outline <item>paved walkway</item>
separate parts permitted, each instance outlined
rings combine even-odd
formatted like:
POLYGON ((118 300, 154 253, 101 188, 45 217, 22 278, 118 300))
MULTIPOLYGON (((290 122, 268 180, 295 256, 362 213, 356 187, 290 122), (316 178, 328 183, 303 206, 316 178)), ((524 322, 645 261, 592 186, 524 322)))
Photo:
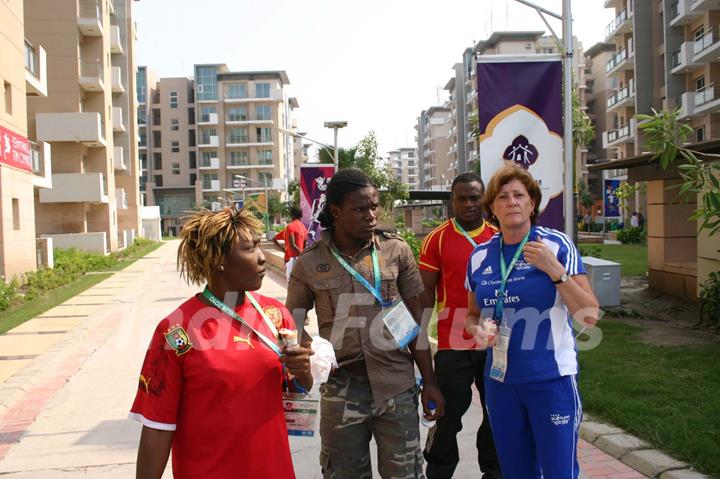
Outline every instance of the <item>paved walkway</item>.
MULTIPOLYGON (((150 337, 157 321, 198 290, 181 282, 175 267, 176 242, 169 242, 139 261, 79 295, 0 337, 0 445, 0 477, 4 479, 47 479, 90 478, 116 479, 132 477, 140 425, 126 418, 135 393, 138 372, 150 337)), ((645 477, 582 440, 578 452, 584 477, 593 479, 645 477)), ((459 479, 479 477, 474 456, 474 433, 481 420, 481 409, 473 405, 466 417, 464 430, 460 433, 461 463, 455 476, 459 479)), ((291 438, 291 446, 298 479, 320 478, 318 463, 319 438, 291 438)), ((285 295, 284 277, 272 274, 266 279, 261 293, 283 300, 285 295)), ((169 470, 164 477, 172 477, 169 470)))

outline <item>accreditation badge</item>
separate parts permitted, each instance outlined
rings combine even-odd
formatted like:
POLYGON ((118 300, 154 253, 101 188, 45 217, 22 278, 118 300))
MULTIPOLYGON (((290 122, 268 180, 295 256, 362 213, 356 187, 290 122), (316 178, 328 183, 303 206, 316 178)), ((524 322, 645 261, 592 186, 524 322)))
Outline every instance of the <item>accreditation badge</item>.
POLYGON ((391 334, 399 349, 405 348, 418 334, 421 327, 417 324, 402 300, 398 300, 387 305, 380 314, 383 314, 382 319, 387 329, 391 334))
POLYGON ((499 329, 499 335, 496 345, 492 348, 493 356, 493 360, 490 373, 490 378, 503 383, 506 375, 508 360, 508 351, 511 332, 511 328, 501 325, 499 329))
POLYGON ((319 406, 319 400, 312 395, 296 393, 283 393, 283 406, 288 435, 292 436, 313 437, 315 433, 315 426, 318 414, 319 406))

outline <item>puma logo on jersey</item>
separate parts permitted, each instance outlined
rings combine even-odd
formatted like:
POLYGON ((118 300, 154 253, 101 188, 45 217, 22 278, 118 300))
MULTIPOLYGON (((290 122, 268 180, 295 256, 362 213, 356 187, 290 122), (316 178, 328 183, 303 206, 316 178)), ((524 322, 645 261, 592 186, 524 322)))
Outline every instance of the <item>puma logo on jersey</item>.
POLYGON ((492 269, 491 265, 489 265, 482 271, 482 275, 488 275, 493 273, 493 269, 492 269))
POLYGON ((233 338, 233 342, 235 343, 239 342, 246 343, 250 348, 254 349, 254 345, 252 344, 251 339, 250 333, 248 333, 248 337, 247 338, 243 338, 239 336, 234 336, 233 338))

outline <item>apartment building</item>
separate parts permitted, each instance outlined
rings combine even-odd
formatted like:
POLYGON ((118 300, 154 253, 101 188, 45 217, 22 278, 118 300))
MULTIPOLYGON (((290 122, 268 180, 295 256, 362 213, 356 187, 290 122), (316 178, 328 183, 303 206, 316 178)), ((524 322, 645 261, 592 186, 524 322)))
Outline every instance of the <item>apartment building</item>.
POLYGON ((427 190, 448 189, 453 177, 450 171, 451 167, 449 134, 450 128, 448 120, 450 115, 450 109, 444 106, 434 106, 421 112, 416 126, 418 147, 418 163, 419 167, 418 174, 419 189, 427 190))
POLYGON ((415 190, 419 189, 418 163, 417 152, 416 148, 402 148, 388 152, 388 162, 397 180, 407 185, 410 190, 415 190))
POLYGON ((38 264, 48 264, 48 241, 36 242, 35 213, 34 197, 38 188, 48 188, 52 185, 50 173, 50 148, 48 144, 36 141, 27 124, 27 103, 29 98, 47 96, 47 61, 45 48, 39 39, 25 31, 24 1, 0 2, 0 53, 0 86, 2 90, 0 97, 0 281, 9 281, 25 273, 36 270, 38 264))
POLYGON ((25 33, 32 43, 45 46, 48 68, 48 95, 29 98, 27 108, 29 136, 50 144, 52 153, 52 188, 39 189, 35 199, 35 235, 52 239, 55 248, 75 247, 103 254, 127 246, 141 232, 139 196, 136 191, 138 182, 136 123, 134 107, 134 23, 132 19, 133 0, 26 0, 24 6, 25 33))

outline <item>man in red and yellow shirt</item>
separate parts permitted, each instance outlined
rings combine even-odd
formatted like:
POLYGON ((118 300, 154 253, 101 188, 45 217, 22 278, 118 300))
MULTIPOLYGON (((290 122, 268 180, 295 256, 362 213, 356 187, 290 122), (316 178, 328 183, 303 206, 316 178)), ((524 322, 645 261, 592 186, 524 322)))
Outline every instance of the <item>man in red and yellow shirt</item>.
POLYGON ((277 247, 283 250, 285 254, 284 259, 286 263, 286 276, 288 281, 296 258, 301 254, 305 247, 307 241, 308 231, 304 224, 301 222, 302 212, 298 207, 293 206, 290 211, 292 221, 287 225, 285 229, 277 233, 273 239, 273 241, 277 247), (278 240, 284 240, 284 247, 280 245, 278 240))
POLYGON ((456 434, 462 429, 462 417, 471 403, 473 382, 479 391, 483 410, 483 422, 477 433, 478 463, 486 478, 502 478, 485 406, 483 376, 486 352, 463 330, 468 307, 468 293, 463 287, 467 271, 467 262, 475 246, 489 240, 496 232, 493 226, 484 221, 482 203, 484 188, 481 178, 473 173, 463 173, 454 179, 451 189, 451 200, 455 216, 431 232, 423 241, 419 258, 421 274, 425 288, 421 301, 423 309, 436 307, 438 350, 435 356, 435 369, 439 386, 446 402, 445 413, 429 433, 424 453, 427 464, 426 472, 428 479, 451 478, 459 460, 456 434))

